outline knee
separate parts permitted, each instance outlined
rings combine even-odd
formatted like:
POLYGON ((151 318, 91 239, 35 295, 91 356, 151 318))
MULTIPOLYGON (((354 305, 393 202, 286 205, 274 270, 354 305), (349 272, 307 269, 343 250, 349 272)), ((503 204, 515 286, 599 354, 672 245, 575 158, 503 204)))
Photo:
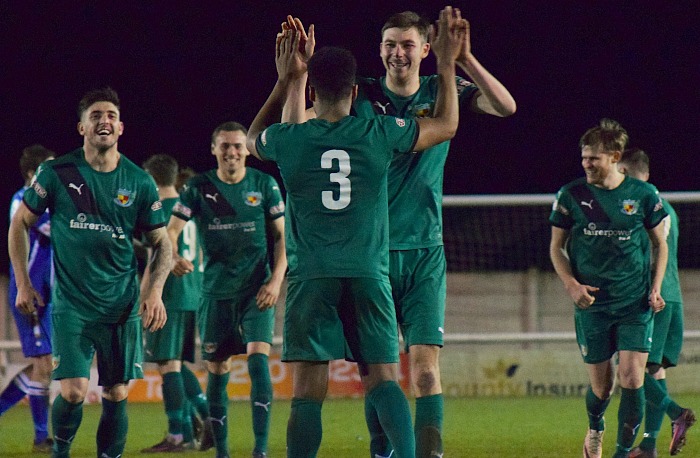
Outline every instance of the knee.
POLYGON ((425 396, 433 393, 437 389, 439 389, 440 382, 437 368, 428 365, 424 366, 418 367, 412 373, 412 379, 417 396, 425 396))
POLYGON ((115 402, 119 402, 124 400, 128 397, 128 392, 127 388, 125 384, 120 384, 110 387, 104 387, 103 390, 102 397, 110 401, 115 402))
POLYGON ((81 403, 85 400, 86 392, 77 386, 71 386, 69 387, 62 387, 61 391, 61 395, 64 400, 72 404, 77 404, 81 403))

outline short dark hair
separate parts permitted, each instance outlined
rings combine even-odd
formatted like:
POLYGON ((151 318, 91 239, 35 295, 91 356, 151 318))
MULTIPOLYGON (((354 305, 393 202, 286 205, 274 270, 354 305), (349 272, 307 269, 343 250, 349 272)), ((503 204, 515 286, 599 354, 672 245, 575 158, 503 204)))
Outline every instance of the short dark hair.
POLYGON ((649 157, 645 151, 639 148, 630 148, 625 150, 620 161, 620 165, 624 165, 627 170, 634 174, 648 174, 650 169, 650 162, 649 157))
POLYGON ((579 146, 582 150, 585 146, 591 147, 601 147, 606 152, 611 152, 616 151, 623 152, 629 139, 627 132, 617 121, 607 118, 603 118, 599 123, 599 125, 587 130, 581 138, 579 142, 579 146))
POLYGON ((154 179, 158 186, 175 186, 178 174, 178 163, 172 156, 165 154, 156 154, 151 156, 143 163, 143 167, 154 179))
POLYGON ((327 46, 315 52, 308 62, 308 73, 309 85, 313 87, 319 97, 330 102, 336 102, 350 95, 356 82, 356 72, 357 66, 355 58, 349 50, 337 47, 327 46))
POLYGON ((84 112, 93 104, 99 102, 109 102, 115 105, 118 110, 120 109, 120 103, 118 95, 115 90, 110 87, 106 87, 98 89, 94 89, 87 92, 80 101, 78 107, 78 116, 80 120, 84 112))
POLYGON ((23 149, 19 162, 21 174, 26 181, 30 178, 30 172, 35 172, 39 165, 51 157, 55 157, 55 153, 40 144, 33 144, 23 149))
POLYGON ((394 14, 386 21, 381 31, 382 38, 386 30, 390 28, 399 28, 405 30, 412 28, 416 28, 419 34, 425 42, 428 42, 431 24, 428 19, 412 11, 405 11, 403 12, 394 14))
POLYGON ((214 145, 216 141, 216 137, 223 131, 230 132, 240 131, 247 136, 248 131, 246 127, 242 124, 234 121, 229 121, 224 123, 223 123, 216 127, 212 134, 211 139, 211 144, 214 145))
POLYGON ((181 169, 178 174, 175 186, 179 193, 183 187, 187 182, 191 178, 197 175, 197 172, 193 169, 189 167, 185 167, 181 169))

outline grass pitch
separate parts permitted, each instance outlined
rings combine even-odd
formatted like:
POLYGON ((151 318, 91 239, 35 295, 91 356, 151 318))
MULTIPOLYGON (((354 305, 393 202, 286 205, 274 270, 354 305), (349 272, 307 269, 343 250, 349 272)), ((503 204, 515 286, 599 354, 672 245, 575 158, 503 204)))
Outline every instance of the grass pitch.
MULTIPOLYGON (((530 458, 581 457, 581 448, 587 425, 583 398, 513 398, 445 399, 444 449, 446 458, 495 458, 516 456, 530 458)), ((368 457, 368 435, 364 421, 362 400, 334 400, 326 400, 323 409, 324 432, 319 457, 340 458, 368 457)), ((124 457, 142 456, 167 457, 173 454, 141 454, 140 450, 160 442, 166 431, 166 420, 161 403, 137 404, 129 404, 129 433, 124 457)), ((0 420, 0 457, 30 457, 33 434, 28 406, 20 405, 7 412, 0 420)), ((249 457, 253 446, 249 402, 231 402, 229 409, 229 444, 232 458, 249 457)), ((83 421, 72 448, 72 457, 96 457, 95 436, 101 408, 98 404, 85 407, 83 421)), ((290 401, 275 401, 273 411, 268 457, 281 458, 285 456, 285 435, 290 406, 290 401)), ((616 415, 619 398, 616 394, 608 409, 606 435, 604 442, 604 456, 611 456, 614 450, 617 425, 616 415)), ((700 425, 690 429, 687 445, 679 457, 700 457, 700 425)), ((658 443, 660 457, 667 456, 670 437, 670 421, 666 419, 661 431, 658 443)), ((679 404, 700 410, 700 394, 674 396, 679 404)), ((215 456, 211 451, 182 453, 175 456, 188 457, 215 456)))

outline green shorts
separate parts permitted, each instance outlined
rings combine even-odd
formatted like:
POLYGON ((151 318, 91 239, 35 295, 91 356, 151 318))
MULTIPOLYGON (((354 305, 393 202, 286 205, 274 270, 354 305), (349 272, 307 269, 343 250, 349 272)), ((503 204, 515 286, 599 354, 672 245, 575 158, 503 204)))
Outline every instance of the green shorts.
POLYGON ((422 344, 443 346, 446 294, 446 261, 443 245, 429 248, 410 250, 390 251, 390 277, 393 298, 396 306, 397 320, 401 328, 407 352, 412 345, 422 344))
POLYGON ((167 311, 167 322, 163 328, 155 332, 145 331, 145 337, 144 350, 146 362, 161 362, 175 360, 194 362, 195 358, 195 342, 196 334, 195 330, 196 312, 192 311, 167 311))
POLYGON ((286 301, 282 361, 326 361, 342 359, 368 364, 398 363, 398 330, 389 281, 369 278, 321 278, 289 283, 286 301))
POLYGON ((653 317, 646 296, 634 304, 613 313, 607 310, 593 311, 576 308, 575 313, 575 324, 577 340, 584 362, 590 364, 595 364, 609 360, 619 350, 642 352, 650 352, 653 328, 653 317))
POLYGON ((684 319, 683 316, 683 306, 682 302, 666 302, 665 309, 653 315, 654 326, 651 349, 649 354, 648 363, 653 363, 661 365, 664 367, 673 367, 677 365, 683 342, 684 319))
POLYGON ((100 323, 92 321, 85 321, 73 315, 53 313, 52 317, 53 331, 52 337, 53 351, 53 379, 58 380, 66 378, 90 378, 90 370, 94 355, 97 354, 98 385, 108 387, 134 379, 143 378, 142 364, 143 360, 142 327, 140 317, 131 318, 126 323, 100 323))
POLYGON ((233 355, 246 353, 247 342, 265 342, 271 344, 274 332, 274 325, 275 311, 274 307, 261 311, 256 304, 257 289, 242 292, 236 299, 222 299, 202 298, 199 312, 198 323, 201 335, 201 341, 202 359, 209 361, 224 361, 233 355))

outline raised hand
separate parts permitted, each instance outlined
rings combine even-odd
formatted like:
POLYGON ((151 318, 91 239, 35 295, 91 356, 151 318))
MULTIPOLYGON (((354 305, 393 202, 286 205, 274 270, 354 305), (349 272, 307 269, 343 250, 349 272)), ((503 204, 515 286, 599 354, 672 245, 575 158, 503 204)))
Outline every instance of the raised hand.
POLYGON ((300 19, 288 16, 287 21, 282 23, 282 32, 277 34, 276 43, 276 63, 279 79, 283 80, 288 78, 293 80, 301 78, 307 72, 307 65, 315 47, 315 37, 313 24, 309 28, 309 33, 306 32, 300 19))
POLYGON ((459 55, 464 44, 464 38, 468 31, 469 26, 467 21, 461 18, 461 13, 459 9, 454 9, 450 6, 446 6, 440 13, 439 18, 431 29, 430 38, 431 47, 439 63, 443 62, 448 63, 454 63, 459 55))

